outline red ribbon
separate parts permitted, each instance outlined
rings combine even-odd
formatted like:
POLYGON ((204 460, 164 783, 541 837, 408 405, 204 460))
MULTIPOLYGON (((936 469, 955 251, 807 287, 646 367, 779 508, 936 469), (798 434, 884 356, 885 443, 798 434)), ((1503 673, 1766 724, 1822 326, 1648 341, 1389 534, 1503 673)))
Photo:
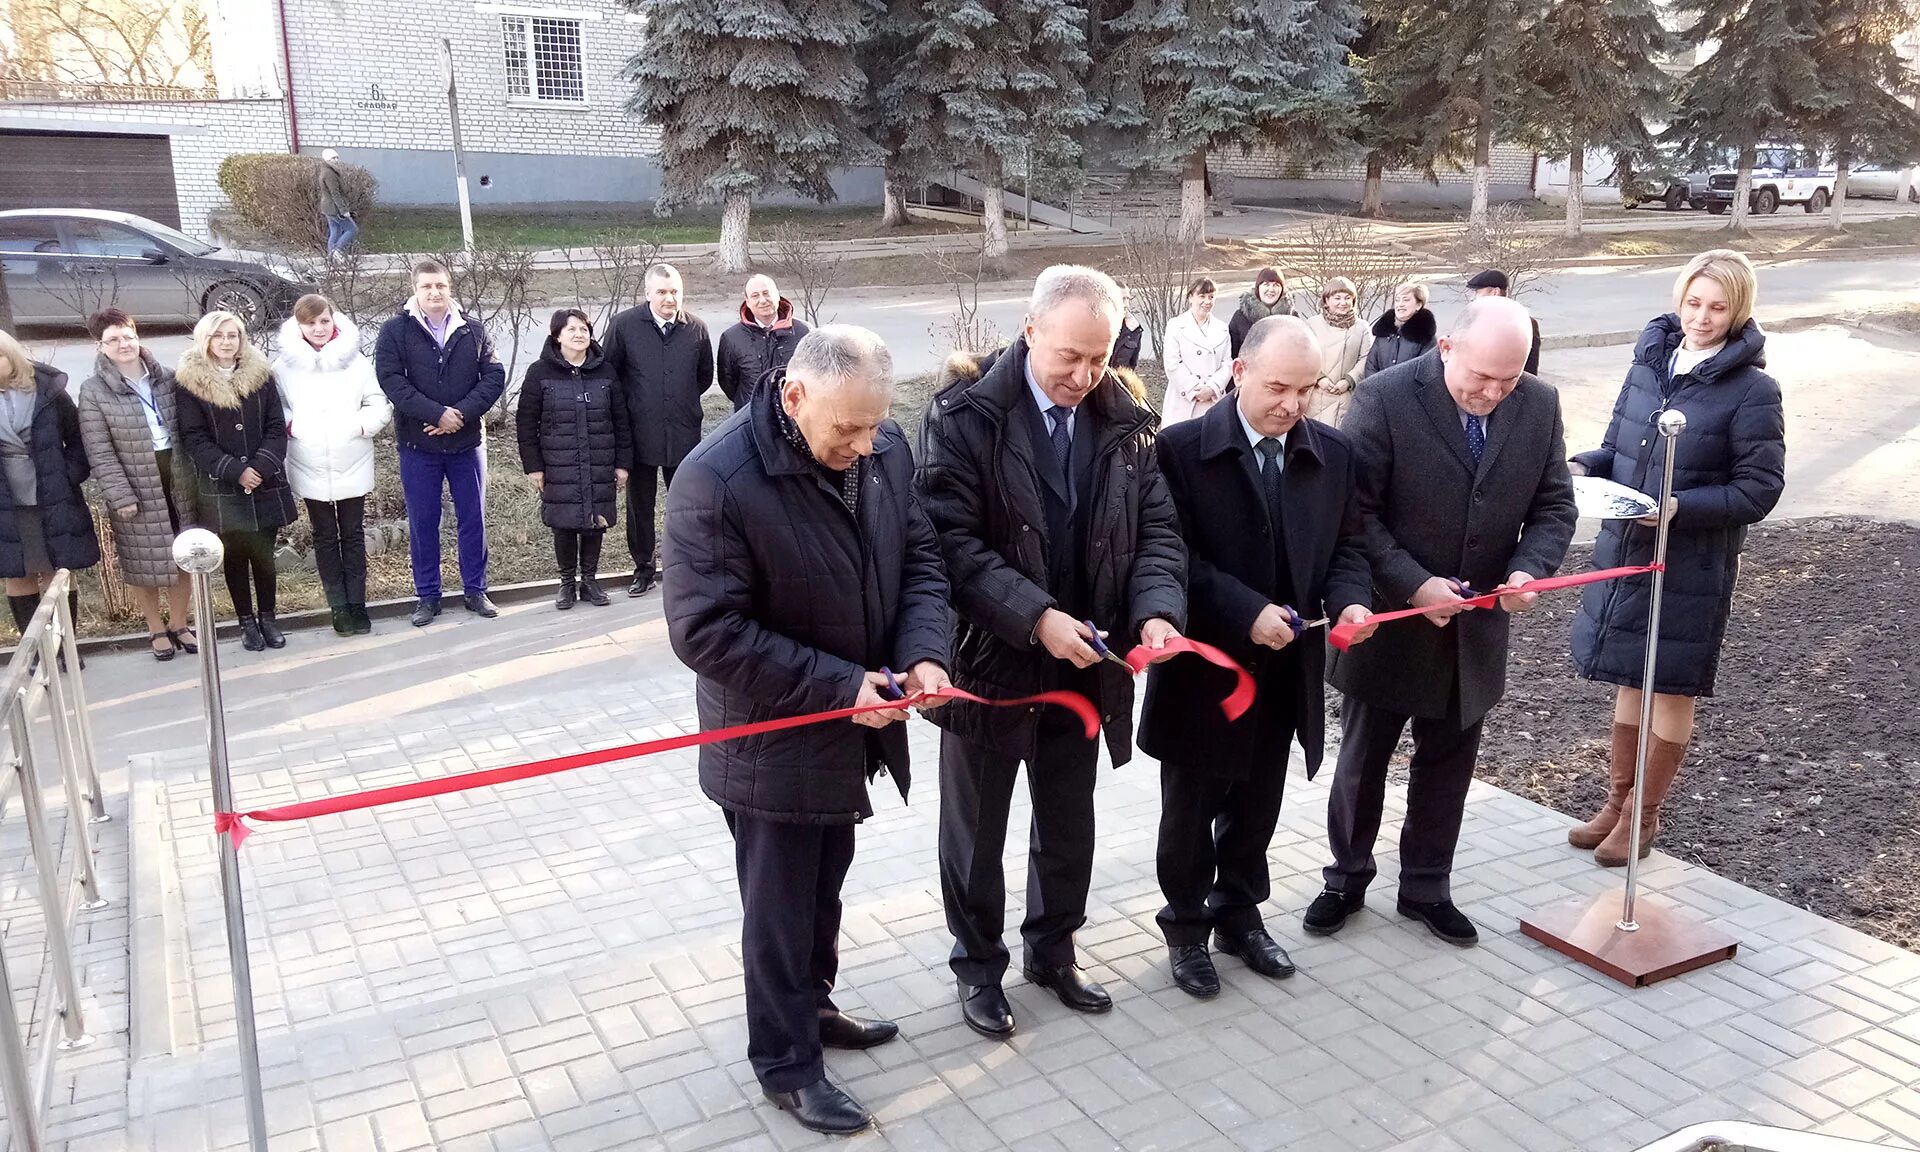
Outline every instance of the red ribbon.
POLYGON ((1230 656, 1218 648, 1184 636, 1171 638, 1160 650, 1137 646, 1131 650, 1126 659, 1137 675, 1145 669, 1155 658, 1168 653, 1196 655, 1219 667, 1230 669, 1236 673, 1237 681, 1234 690, 1221 701, 1221 709, 1229 721, 1237 720, 1249 709, 1255 697, 1255 683, 1253 677, 1230 656))
MULTIPOLYGON (((1509 594, 1546 592, 1653 572, 1661 565, 1619 567, 1578 574, 1537 579, 1517 588, 1502 585, 1491 592, 1463 600, 1458 604, 1479 608, 1493 607, 1501 596, 1509 594)), ((1459 605, 1450 604, 1433 608, 1413 608, 1373 614, 1363 623, 1339 623, 1329 633, 1329 641, 1337 650, 1346 651, 1351 647, 1353 635, 1362 627, 1425 615, 1442 607, 1455 607, 1459 605)))

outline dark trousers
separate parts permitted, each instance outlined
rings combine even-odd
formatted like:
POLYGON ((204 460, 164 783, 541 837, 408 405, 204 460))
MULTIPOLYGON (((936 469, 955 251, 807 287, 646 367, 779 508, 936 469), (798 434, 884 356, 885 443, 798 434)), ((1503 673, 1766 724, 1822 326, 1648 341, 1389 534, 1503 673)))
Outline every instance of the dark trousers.
POLYGON ((573 582, 577 574, 590 579, 596 577, 605 533, 603 529, 583 530, 555 528, 553 532, 555 552, 559 575, 564 582, 573 582))
POLYGON ((219 536, 224 548, 223 566, 226 585, 237 615, 244 616, 256 614, 256 600, 259 614, 272 615, 276 609, 275 531, 220 531, 219 536))
POLYGON ((411 564, 417 597, 435 602, 442 596, 440 535, 443 488, 451 497, 456 518, 459 564, 463 592, 470 595, 487 591, 488 550, 485 532, 484 457, 480 447, 446 455, 399 446, 401 479, 408 517, 411 564))
POLYGON ((1168 946, 1205 944, 1211 928, 1233 936, 1264 927, 1259 907, 1270 895, 1268 851, 1281 808, 1286 765, 1257 767, 1247 779, 1229 781, 1207 767, 1161 763, 1162 809, 1156 859, 1157 876, 1167 903, 1156 917, 1168 946))
POLYGON ((630 471, 627 488, 627 508, 626 539, 637 573, 649 571, 655 562, 657 550, 656 510, 658 493, 661 487, 670 487, 676 471, 675 466, 655 467, 640 465, 630 471))
POLYGON ((1363 893, 1378 873, 1373 851, 1381 823, 1388 767, 1403 730, 1411 722, 1413 745, 1406 810, 1400 840, 1400 897, 1421 903, 1450 899, 1450 874, 1482 731, 1481 721, 1462 728, 1456 714, 1440 719, 1414 718, 1377 708, 1346 695, 1342 705, 1343 740, 1329 799, 1329 839, 1334 863, 1323 871, 1326 888, 1350 894, 1363 893))
POLYGON ((748 1031, 748 1057, 759 1081, 768 1091, 787 1092, 807 1086, 825 1076, 818 1016, 834 1009, 830 995, 838 969, 837 939, 842 915, 840 891, 854 854, 855 828, 852 824, 820 825, 773 821, 728 811, 724 815, 735 842, 736 869, 743 908, 742 950, 748 1031))
POLYGON ((312 527, 316 568, 330 607, 365 604, 367 567, 364 531, 364 497, 333 502, 306 500, 305 504, 312 527))
MULTIPOLYGON (((1006 896, 1003 857, 1013 790, 1022 759, 944 732, 940 760, 941 796, 939 859, 946 918, 955 940, 949 964, 959 981, 975 986, 999 984, 1009 964, 1009 952, 1003 940, 1006 896)), ((1062 710, 1044 709, 1040 714, 1033 751, 1025 758, 1032 807, 1026 916, 1021 929, 1027 965, 1052 968, 1074 962, 1073 934, 1084 924, 1095 842, 1094 789, 1097 777, 1098 743, 1087 739, 1077 720, 1062 710)))

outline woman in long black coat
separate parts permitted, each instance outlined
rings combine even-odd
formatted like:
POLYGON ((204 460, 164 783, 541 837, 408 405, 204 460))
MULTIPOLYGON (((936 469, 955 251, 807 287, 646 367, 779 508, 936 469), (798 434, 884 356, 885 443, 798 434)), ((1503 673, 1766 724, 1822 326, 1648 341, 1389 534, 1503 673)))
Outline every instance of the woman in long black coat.
POLYGON ((522 465, 541 497, 543 522, 553 530, 560 581, 555 607, 570 610, 578 596, 599 607, 610 603, 596 579, 604 534, 617 520, 617 496, 627 481, 633 447, 627 407, 622 397, 617 376, 593 338, 590 320, 580 309, 557 310, 550 320, 550 336, 539 359, 527 368, 519 396, 516 423, 522 465))
MULTIPOLYGON (((1677 442, 1665 585, 1642 819, 1641 858, 1650 852, 1661 808, 1674 782, 1692 734, 1696 698, 1712 694, 1747 527, 1769 515, 1784 486, 1784 424, 1780 387, 1764 369, 1764 335, 1751 317, 1756 291, 1755 271, 1745 257, 1729 249, 1705 252, 1689 263, 1674 286, 1674 313, 1655 318, 1644 330, 1601 448, 1574 457, 1573 473, 1608 478, 1658 498, 1665 459, 1657 421, 1662 410, 1678 409, 1688 421, 1677 442)), ((1594 849, 1597 862, 1612 867, 1627 863, 1631 796, 1639 730, 1644 654, 1650 615, 1650 577, 1589 585, 1573 628, 1571 653, 1580 676, 1617 685, 1607 801, 1595 818, 1568 833, 1572 845, 1594 849)), ((1641 521, 1608 521, 1594 547, 1596 569, 1651 563, 1659 512, 1641 521)))
MULTIPOLYGON (((101 556, 91 514, 80 490, 90 471, 80 431, 78 410, 65 374, 47 364, 30 361, 20 344, 10 335, 0 331, 0 569, 15 624, 23 634, 54 572, 62 568, 77 570, 96 566, 101 556)), ((77 590, 68 590, 69 611, 77 617, 77 590)))
POLYGON ((297 519, 296 500, 286 478, 287 426, 279 388, 274 384, 268 360, 247 342, 243 324, 233 313, 218 311, 204 315, 194 328, 194 346, 184 354, 176 370, 176 414, 183 453, 175 453, 174 463, 194 524, 218 532, 225 550, 224 578, 242 629, 243 649, 283 648, 287 640, 276 624, 277 588, 275 553, 277 530, 297 519))

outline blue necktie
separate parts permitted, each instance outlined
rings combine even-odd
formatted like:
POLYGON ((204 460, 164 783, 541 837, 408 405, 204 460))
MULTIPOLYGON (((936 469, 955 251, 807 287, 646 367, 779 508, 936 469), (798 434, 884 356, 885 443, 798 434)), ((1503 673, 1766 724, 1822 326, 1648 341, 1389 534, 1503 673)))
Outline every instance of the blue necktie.
POLYGON ((1062 478, 1068 477, 1071 448, 1071 436, 1069 420, 1075 409, 1057 405, 1049 409, 1049 414, 1052 420, 1051 441, 1062 478))
POLYGON ((1468 412, 1465 416, 1465 432, 1469 451, 1476 464, 1480 462, 1484 453, 1486 441, 1481 417, 1468 412))

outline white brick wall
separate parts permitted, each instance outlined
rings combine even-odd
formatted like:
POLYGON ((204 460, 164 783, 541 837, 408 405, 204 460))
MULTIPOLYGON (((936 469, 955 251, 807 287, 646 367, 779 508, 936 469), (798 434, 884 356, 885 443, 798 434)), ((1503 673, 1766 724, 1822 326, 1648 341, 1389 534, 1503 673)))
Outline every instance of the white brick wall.
MULTIPOLYGON (((1366 174, 1364 158, 1345 164, 1313 166, 1290 159, 1284 152, 1268 148, 1254 150, 1218 151, 1209 155, 1209 168, 1217 173, 1253 178, 1333 180, 1364 180, 1366 174)), ((1534 154, 1527 148, 1497 144, 1492 151, 1492 179, 1495 184, 1528 185, 1532 177, 1534 154)), ((1383 175, 1383 183, 1422 183, 1427 179, 1420 170, 1388 168, 1383 175)), ((1471 171, 1459 172, 1442 169, 1436 173, 1441 184, 1471 184, 1471 171)))
POLYGON ((68 122, 83 131, 114 131, 116 126, 165 126, 176 129, 169 135, 183 231, 209 238, 208 212, 230 205, 217 183, 218 166, 226 156, 239 153, 288 151, 288 135, 283 106, 279 100, 233 100, 200 102, 46 103, 0 103, 0 128, 13 124, 55 129, 68 122))
POLYGON ((618 76, 641 41, 644 26, 614 0, 532 0, 526 3, 455 0, 403 11, 388 0, 284 0, 291 48, 292 84, 303 151, 329 146, 445 150, 450 146, 441 38, 450 38, 458 80, 463 142, 468 150, 539 154, 647 156, 657 151, 657 128, 636 124, 623 108, 633 86, 618 76), (586 102, 584 106, 533 105, 508 99, 501 29, 502 12, 579 19, 586 102))

